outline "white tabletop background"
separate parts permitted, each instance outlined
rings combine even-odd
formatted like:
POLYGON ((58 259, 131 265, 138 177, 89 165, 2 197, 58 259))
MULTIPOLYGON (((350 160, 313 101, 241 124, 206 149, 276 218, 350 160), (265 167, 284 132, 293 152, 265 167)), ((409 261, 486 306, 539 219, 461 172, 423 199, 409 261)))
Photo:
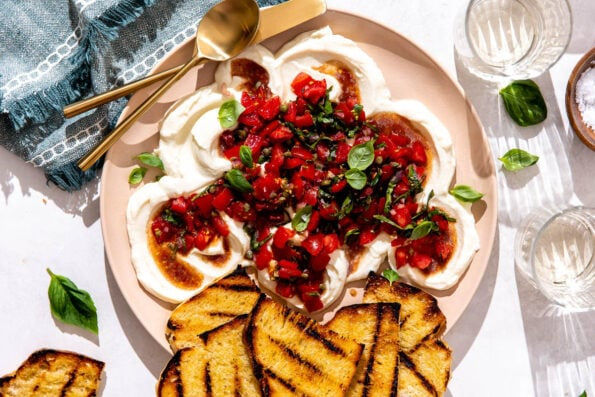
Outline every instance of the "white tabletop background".
MULTIPOLYGON (((453 369, 448 396, 577 396, 584 390, 595 396, 595 312, 569 313, 549 303, 533 289, 514 266, 514 235, 522 219, 534 208, 553 203, 572 203, 595 207, 595 155, 574 136, 567 119, 564 97, 569 74, 580 57, 595 45, 595 0, 570 0, 574 18, 573 37, 565 55, 550 71, 536 79, 548 104, 549 115, 545 122, 535 127, 517 128, 503 112, 496 89, 471 76, 456 63, 453 48, 453 25, 457 14, 468 0, 327 0, 329 8, 345 10, 381 23, 406 36, 435 58, 461 84, 480 116, 496 159, 512 147, 521 147, 541 157, 537 165, 515 174, 504 172, 496 160, 499 192, 499 225, 488 268, 477 292, 461 318, 445 337, 454 351, 453 369)), ((105 257, 99 219, 99 180, 90 183, 81 191, 69 194, 47 184, 42 173, 0 147, 0 374, 6 374, 17 368, 31 352, 43 347, 76 351, 104 361, 106 365, 100 396, 154 396, 156 380, 170 356, 143 328, 123 298, 105 257), (99 337, 53 320, 50 313, 47 292, 49 281, 46 268, 69 277, 91 294, 98 309, 99 337)))

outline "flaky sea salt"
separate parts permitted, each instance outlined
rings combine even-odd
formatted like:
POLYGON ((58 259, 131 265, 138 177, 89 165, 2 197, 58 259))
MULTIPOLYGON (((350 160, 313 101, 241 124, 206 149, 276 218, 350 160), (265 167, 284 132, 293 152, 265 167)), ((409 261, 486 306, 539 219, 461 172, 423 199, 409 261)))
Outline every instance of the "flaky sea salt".
POLYGON ((583 72, 577 82, 575 99, 582 117, 584 123, 588 125, 591 129, 595 130, 595 67, 591 67, 583 72))

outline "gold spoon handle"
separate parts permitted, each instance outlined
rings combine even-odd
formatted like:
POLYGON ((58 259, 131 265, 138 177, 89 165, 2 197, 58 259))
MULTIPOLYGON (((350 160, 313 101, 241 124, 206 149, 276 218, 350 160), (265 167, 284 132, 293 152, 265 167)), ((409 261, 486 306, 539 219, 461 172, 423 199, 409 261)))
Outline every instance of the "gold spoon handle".
POLYGON ((207 61, 208 59, 195 56, 185 64, 181 69, 150 96, 131 114, 119 125, 110 133, 93 149, 78 162, 78 167, 84 171, 88 170, 130 127, 135 122, 177 81, 192 68, 207 61))
POLYGON ((63 110, 64 115, 66 118, 70 118, 94 108, 132 93, 140 89, 162 80, 175 74, 181 70, 184 65, 181 65, 150 76, 145 77, 104 93, 67 105, 63 110))

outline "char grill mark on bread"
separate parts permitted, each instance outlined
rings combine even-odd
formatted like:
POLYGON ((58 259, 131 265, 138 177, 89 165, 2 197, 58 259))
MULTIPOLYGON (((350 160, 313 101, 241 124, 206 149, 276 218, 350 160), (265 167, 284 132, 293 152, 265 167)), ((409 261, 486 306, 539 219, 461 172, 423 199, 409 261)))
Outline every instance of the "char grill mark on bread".
POLYGON ((356 371, 357 363, 361 356, 363 346, 339 335, 299 313, 293 311, 262 294, 251 315, 244 337, 251 358, 255 376, 260 382, 260 386, 264 396, 275 396, 291 394, 298 396, 344 396, 356 371))
POLYGON ((446 389, 450 377, 451 355, 451 349, 439 338, 446 327, 446 320, 439 308, 436 299, 418 288, 402 283, 396 282, 390 283, 383 277, 374 273, 370 273, 364 294, 363 302, 397 302, 401 304, 400 337, 400 355, 398 390, 398 395, 418 397, 427 396, 442 396, 446 389))
POLYGON ((249 316, 245 314, 236 317, 231 321, 201 335, 198 339, 199 343, 192 347, 181 349, 174 356, 162 374, 158 387, 158 397, 233 396, 260 397, 260 392, 258 383, 252 371, 250 359, 243 343, 243 332, 249 316), (178 392, 167 394, 170 389, 175 389, 171 385, 177 383, 178 392), (175 371, 170 368, 175 366, 175 371))
POLYGON ((400 305, 396 303, 372 303, 348 306, 340 309, 332 320, 326 326, 341 335, 364 345, 364 350, 358 366, 356 374, 347 394, 349 396, 397 396, 399 351, 399 317, 400 305))
POLYGON ((178 306, 171 314, 166 327, 166 337, 173 352, 186 347, 191 347, 198 343, 198 336, 203 333, 226 323, 239 315, 246 314, 251 311, 260 293, 257 287, 247 274, 244 268, 240 267, 234 272, 178 306))
POLYGON ((45 349, 33 353, 15 372, 0 379, 0 397, 38 396, 49 397, 59 396, 84 397, 96 395, 99 382, 104 363, 75 353, 45 349))

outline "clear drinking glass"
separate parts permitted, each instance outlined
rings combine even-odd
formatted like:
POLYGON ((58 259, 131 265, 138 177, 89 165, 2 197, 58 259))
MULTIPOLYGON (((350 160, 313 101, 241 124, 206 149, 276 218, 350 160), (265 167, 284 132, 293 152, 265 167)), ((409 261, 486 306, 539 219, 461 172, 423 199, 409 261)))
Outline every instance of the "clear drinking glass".
POLYGON ((494 81, 507 79, 514 80, 531 78, 540 75, 551 67, 563 54, 570 40, 572 25, 571 10, 567 0, 471 0, 457 19, 454 35, 456 55, 465 67, 472 73, 484 79, 494 81))
POLYGON ((542 208, 529 215, 516 236, 516 263, 549 300, 566 307, 580 309, 595 308, 595 208, 589 208, 580 206, 559 210, 542 208))

